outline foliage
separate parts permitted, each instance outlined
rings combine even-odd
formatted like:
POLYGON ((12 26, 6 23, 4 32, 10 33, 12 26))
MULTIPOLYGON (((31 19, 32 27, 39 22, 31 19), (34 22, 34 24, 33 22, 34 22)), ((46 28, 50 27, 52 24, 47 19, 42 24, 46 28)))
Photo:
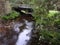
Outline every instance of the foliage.
POLYGON ((46 45, 48 44, 49 45, 60 45, 60 33, 53 31, 43 30, 40 32, 40 44, 42 44, 41 42, 44 42, 42 43, 46 45))
POLYGON ((0 17, 3 19, 6 20, 13 19, 19 16, 19 13, 15 11, 12 11, 12 12, 6 15, 0 17))
POLYGON ((59 11, 49 10, 48 18, 49 17, 55 16, 54 15, 59 13, 59 11))
POLYGON ((41 31, 39 33, 40 36, 43 36, 40 38, 40 41, 41 43, 39 43, 43 45, 43 43, 45 43, 46 42, 47 44, 46 45, 60 45, 60 40, 59 39, 60 39, 60 31, 59 31, 60 30, 60 28, 59 28, 60 26, 59 25, 60 25, 60 12, 59 11, 55 11, 53 7, 54 7, 53 4, 50 5, 50 2, 52 1, 53 2, 52 0, 32 0, 30 4, 32 3, 34 12, 33 12, 33 17, 36 17, 34 18, 36 22, 36 28, 39 28, 37 30, 41 31), (50 10, 50 9, 53 9, 53 10, 50 10), (49 31, 49 30, 52 30, 52 31, 49 31), (58 31, 58 32, 55 32, 55 31, 58 31), (41 38, 44 38, 44 39, 41 38), (59 32, 59 33, 58 33, 59 32), (42 40, 43 40, 43 41, 42 40), (42 42, 41 41, 42 41, 42 42))

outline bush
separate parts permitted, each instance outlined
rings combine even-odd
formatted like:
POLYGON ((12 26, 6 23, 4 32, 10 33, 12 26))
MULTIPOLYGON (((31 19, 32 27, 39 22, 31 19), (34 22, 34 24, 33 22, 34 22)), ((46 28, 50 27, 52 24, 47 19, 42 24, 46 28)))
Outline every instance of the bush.
POLYGON ((60 33, 54 31, 42 30, 40 33, 40 42, 39 43, 43 45, 43 44, 48 45, 60 45, 60 33))
POLYGON ((15 11, 12 11, 12 12, 6 15, 0 17, 3 19, 6 20, 13 19, 19 16, 19 13, 15 11))

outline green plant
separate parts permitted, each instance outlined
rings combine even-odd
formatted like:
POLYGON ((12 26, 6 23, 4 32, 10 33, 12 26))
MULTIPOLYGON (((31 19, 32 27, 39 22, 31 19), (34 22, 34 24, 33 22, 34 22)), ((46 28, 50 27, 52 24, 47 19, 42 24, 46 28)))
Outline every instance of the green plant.
POLYGON ((45 44, 47 43, 49 45, 60 45, 60 33, 54 31, 42 30, 40 33, 40 44, 46 43, 45 44), (42 42, 44 43, 41 43, 42 42))
POLYGON ((19 16, 19 13, 15 11, 12 11, 12 12, 6 15, 0 17, 3 19, 6 20, 13 19, 19 16))

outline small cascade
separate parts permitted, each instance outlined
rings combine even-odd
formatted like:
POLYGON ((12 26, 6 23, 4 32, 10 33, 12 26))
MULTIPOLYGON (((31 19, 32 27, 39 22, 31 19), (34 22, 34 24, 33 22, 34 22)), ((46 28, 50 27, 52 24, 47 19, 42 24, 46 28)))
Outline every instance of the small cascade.
POLYGON ((20 17, 18 18, 20 18, 18 22, 22 22, 14 25, 14 29, 17 33, 18 31, 18 38, 15 45, 37 45, 38 40, 36 39, 38 39, 37 36, 38 38, 36 31, 34 29, 34 22, 36 22, 32 19, 34 18, 32 15, 33 9, 32 8, 28 6, 28 9, 26 5, 25 7, 23 6, 24 7, 18 6, 20 7, 13 7, 13 11, 14 10, 20 13, 20 17), (23 21, 23 25, 22 23, 23 21))
MULTIPOLYGON (((21 33, 19 33, 18 39, 16 43, 16 45, 27 45, 31 38, 32 31, 33 27, 31 26, 33 26, 33 22, 28 22, 29 21, 25 20, 26 27, 25 25, 26 29, 25 27, 21 33)), ((17 30, 19 30, 19 27, 17 26, 19 25, 16 25, 18 28, 14 28, 17 30)))
POLYGON ((14 19, 7 21, 7 23, 4 23, 4 24, 0 24, 0 33, 2 33, 2 34, 0 34, 0 45, 37 45, 38 40, 37 40, 38 38, 37 39, 38 36, 35 30, 34 30, 34 23, 36 22, 33 20, 33 17, 31 12, 32 12, 32 9, 31 8, 23 8, 23 7, 14 8, 14 10, 20 13, 20 16, 16 18, 15 20, 14 19), (28 13, 21 12, 21 10, 24 10, 24 11, 27 10, 28 11, 28 13), (2 37, 2 40, 1 40, 1 37, 2 37), (1 35, 2 35, 2 36, 1 35))

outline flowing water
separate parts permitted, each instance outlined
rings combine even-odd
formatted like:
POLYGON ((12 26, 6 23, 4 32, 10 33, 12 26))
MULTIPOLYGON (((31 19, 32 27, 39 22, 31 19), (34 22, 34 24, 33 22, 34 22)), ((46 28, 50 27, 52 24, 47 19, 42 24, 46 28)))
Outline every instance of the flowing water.
POLYGON ((16 23, 16 24, 14 24, 14 29, 17 33, 19 33, 17 42, 16 42, 16 45, 27 45, 31 38, 32 30, 33 30, 33 22, 29 22, 30 21, 24 20, 25 28, 24 29, 22 29, 22 31, 20 32, 21 29, 19 27, 23 26, 23 24, 22 23, 16 23), (20 33, 19 32, 20 32, 20 33))
MULTIPOLYGON (((8 22, 9 24, 8 25, 3 25, 3 24, 0 25, 0 45, 37 45, 37 43, 38 42, 37 39, 39 39, 37 38, 38 36, 36 34, 38 34, 35 32, 35 30, 34 30, 34 21, 30 19, 28 20, 28 19, 24 19, 24 18, 22 19, 23 21, 22 21, 19 19, 18 21, 13 21, 12 22, 10 21, 10 22, 8 22), (29 20, 30 20, 30 21, 29 20)), ((29 17, 28 17, 29 18, 29 17)), ((7 24, 7 23, 6 24, 7 24)))
MULTIPOLYGON (((10 20, 12 21, 7 21, 7 24, 5 21, 5 24, 1 24, 0 27, 0 34, 1 32, 0 37, 0 45, 37 45, 38 39, 38 37, 36 31, 34 29, 34 23, 32 15, 29 15, 26 14, 22 15, 15 20, 14 21, 10 20)), ((4 22, 4 21, 3 20, 3 22, 4 22)), ((1 23, 2 23, 2 22, 1 21, 1 23)))

